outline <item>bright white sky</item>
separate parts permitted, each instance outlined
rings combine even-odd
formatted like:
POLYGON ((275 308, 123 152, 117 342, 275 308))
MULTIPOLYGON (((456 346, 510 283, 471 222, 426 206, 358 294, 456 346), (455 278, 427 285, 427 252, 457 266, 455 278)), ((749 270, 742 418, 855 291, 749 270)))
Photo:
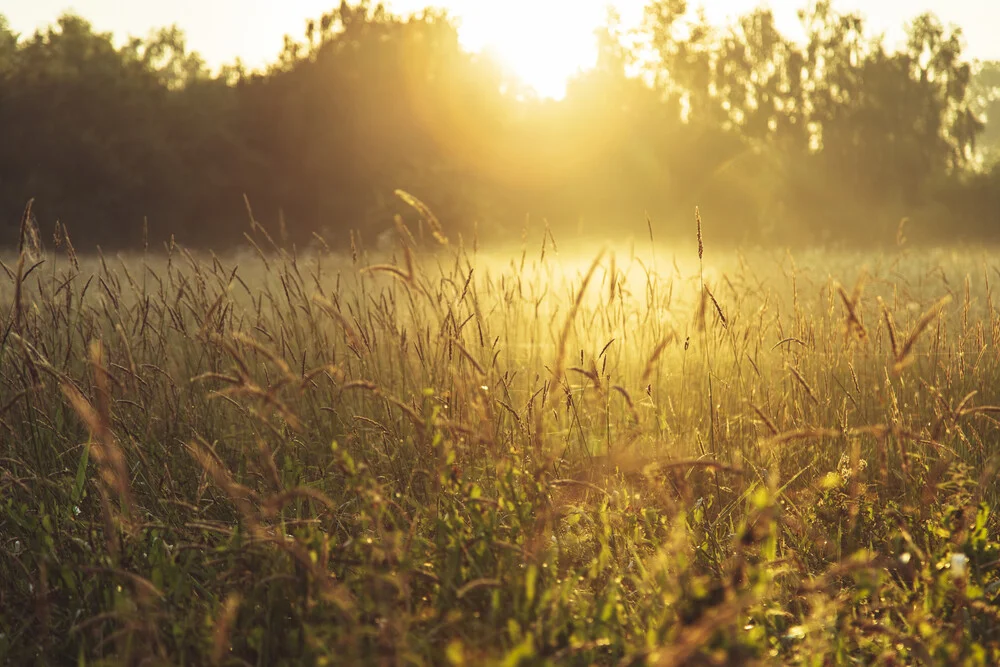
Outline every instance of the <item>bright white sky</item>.
MULTIPOLYGON (((280 49, 285 33, 301 40, 306 19, 318 17, 340 0, 1 0, 0 13, 6 15, 15 30, 27 34, 52 22, 63 10, 73 10, 92 22, 97 30, 114 32, 118 36, 132 35, 145 36, 151 28, 176 24, 187 34, 190 47, 200 52, 213 67, 241 56, 246 64, 254 67, 273 59, 280 49)), ((640 20, 644 0, 433 0, 460 19, 462 42, 471 49, 492 48, 513 70, 542 93, 559 96, 567 78, 580 68, 592 65, 594 58, 593 30, 603 22, 608 4, 615 6, 627 27, 640 20)), ((892 45, 900 39, 904 22, 925 10, 934 11, 943 22, 962 26, 971 58, 1000 59, 1000 0, 833 0, 837 10, 859 10, 868 17, 871 31, 885 32, 892 45)), ((722 24, 762 3, 758 0, 692 0, 692 6, 706 5, 709 19, 722 24)), ((791 36, 800 35, 795 11, 811 0, 770 0, 764 3, 773 9, 782 31, 791 36)), ((386 5, 400 13, 421 9, 428 0, 391 0, 386 5)))

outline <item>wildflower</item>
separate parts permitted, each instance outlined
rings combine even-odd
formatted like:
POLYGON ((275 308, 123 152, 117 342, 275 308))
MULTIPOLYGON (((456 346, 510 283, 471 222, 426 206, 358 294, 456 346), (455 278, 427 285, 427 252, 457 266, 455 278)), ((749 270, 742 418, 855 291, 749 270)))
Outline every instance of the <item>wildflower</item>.
POLYGON ((952 577, 956 579, 963 578, 967 572, 968 557, 963 553, 955 553, 951 555, 950 566, 952 577))
POLYGON ((864 459, 859 459, 857 463, 857 467, 856 471, 852 466, 850 458, 847 454, 841 456, 838 465, 838 472, 844 482, 846 482, 857 473, 859 473, 867 468, 867 461, 864 459))

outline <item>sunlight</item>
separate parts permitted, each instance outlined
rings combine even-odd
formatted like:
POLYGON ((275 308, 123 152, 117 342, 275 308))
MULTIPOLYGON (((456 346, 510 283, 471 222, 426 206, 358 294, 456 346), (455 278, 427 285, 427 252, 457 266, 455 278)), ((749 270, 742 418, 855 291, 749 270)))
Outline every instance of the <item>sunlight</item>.
POLYGON ((460 33, 463 45, 471 50, 487 52, 495 57, 516 76, 542 97, 560 99, 564 96, 568 80, 579 71, 592 67, 596 59, 594 30, 604 19, 604 4, 600 2, 532 2, 528 0, 518 0, 505 3, 452 3, 460 22, 460 33))

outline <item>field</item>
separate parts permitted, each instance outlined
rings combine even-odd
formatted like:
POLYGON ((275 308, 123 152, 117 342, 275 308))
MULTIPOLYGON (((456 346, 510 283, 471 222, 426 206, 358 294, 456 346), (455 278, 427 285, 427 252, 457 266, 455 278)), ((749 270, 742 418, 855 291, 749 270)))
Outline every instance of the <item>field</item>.
POLYGON ((539 232, 507 251, 423 239, 403 227, 390 253, 283 250, 255 226, 256 246, 239 255, 194 254, 178 247, 121 256, 78 257, 63 236, 45 252, 34 243, 4 259, 0 375, 0 664, 620 664, 996 664, 1000 659, 1000 543, 997 530, 1000 319, 990 287, 1000 279, 1000 257, 985 251, 893 248, 880 253, 717 250, 700 222, 681 247, 648 237, 606 248, 570 248, 539 232))

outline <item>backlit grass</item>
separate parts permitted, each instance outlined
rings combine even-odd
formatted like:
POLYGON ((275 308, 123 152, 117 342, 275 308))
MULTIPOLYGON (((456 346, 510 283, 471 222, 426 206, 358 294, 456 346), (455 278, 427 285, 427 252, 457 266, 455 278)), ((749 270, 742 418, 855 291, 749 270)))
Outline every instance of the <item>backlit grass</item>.
POLYGON ((996 529, 1000 324, 990 287, 1000 276, 996 256, 971 250, 860 253, 715 252, 708 220, 688 247, 669 248, 652 238, 589 249, 561 247, 549 236, 488 254, 467 239, 444 244, 402 227, 393 252, 377 258, 355 243, 350 253, 280 249, 255 225, 255 248, 239 256, 194 255, 178 247, 120 257, 77 257, 62 234, 46 253, 33 240, 4 260, 0 380, 0 662, 15 664, 658 664, 990 664, 1000 661, 1000 553, 996 529))

